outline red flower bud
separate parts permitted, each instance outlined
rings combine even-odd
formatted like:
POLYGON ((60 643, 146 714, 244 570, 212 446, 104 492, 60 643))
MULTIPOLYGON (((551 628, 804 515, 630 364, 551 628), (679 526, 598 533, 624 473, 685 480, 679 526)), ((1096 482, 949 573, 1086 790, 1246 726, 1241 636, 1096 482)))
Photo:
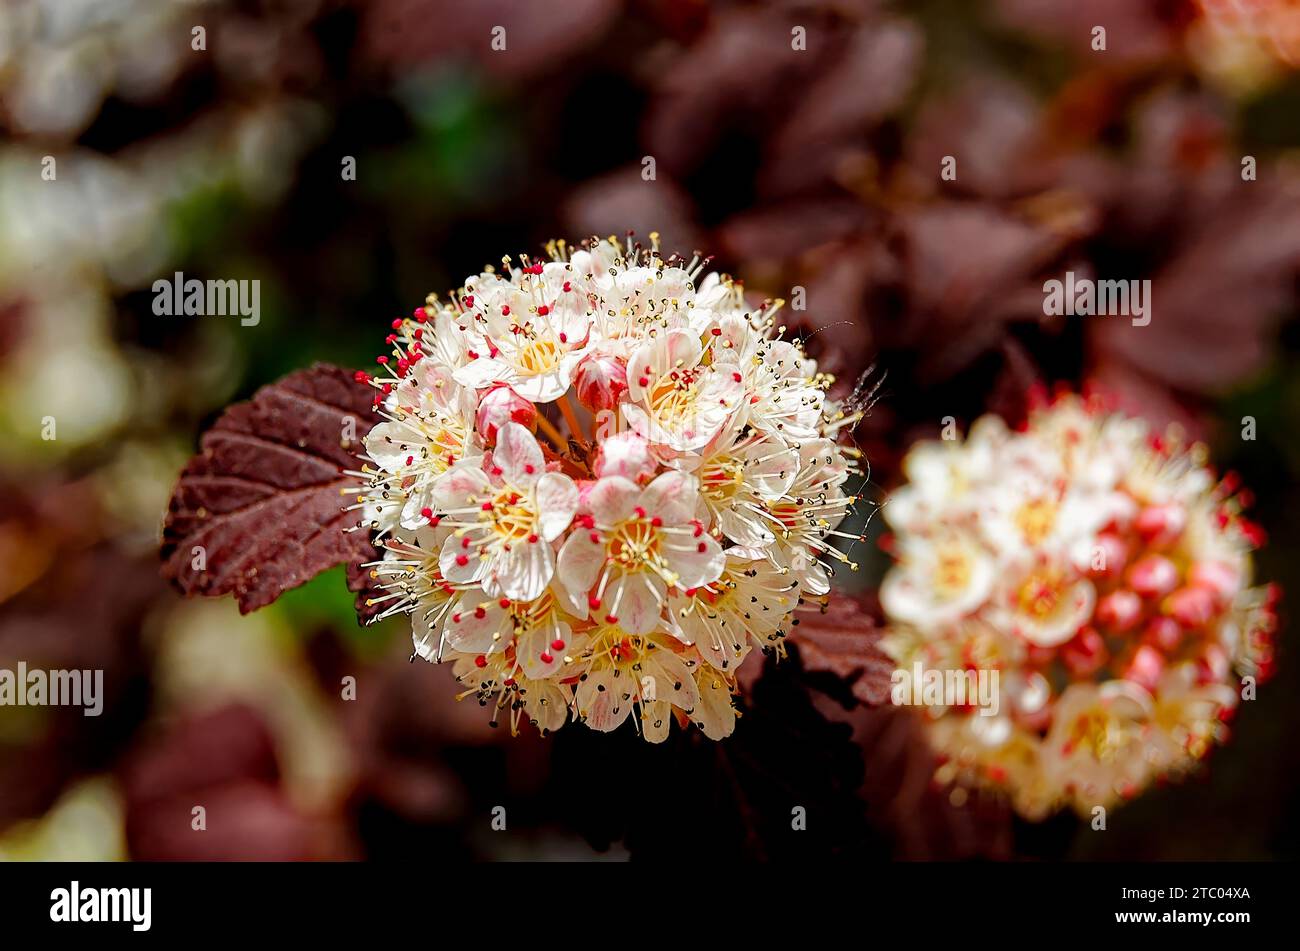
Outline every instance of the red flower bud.
POLYGON ((1127 574, 1127 579, 1134 591, 1146 598, 1162 597, 1172 591, 1178 585, 1178 571, 1175 565, 1167 558, 1157 555, 1148 555, 1131 566, 1127 574))
POLYGON ((1171 594, 1164 605, 1168 614, 1184 627, 1194 629, 1204 627, 1215 615, 1215 596, 1209 589, 1201 587, 1185 587, 1171 594))
POLYGON ((1119 589, 1101 598, 1097 605, 1095 615, 1098 623, 1117 633, 1123 633, 1133 628, 1139 620, 1142 610, 1142 600, 1135 592, 1125 589, 1119 589))
POLYGON ((1135 521, 1135 527, 1140 536, 1149 544, 1162 547, 1173 543, 1182 533, 1186 525, 1187 517, 1183 506, 1174 503, 1147 506, 1139 513, 1135 521))
POLYGON ((603 410, 615 410, 621 394, 627 390, 626 368, 623 362, 613 356, 590 354, 581 361, 576 368, 574 380, 575 392, 580 403, 594 413, 603 410))

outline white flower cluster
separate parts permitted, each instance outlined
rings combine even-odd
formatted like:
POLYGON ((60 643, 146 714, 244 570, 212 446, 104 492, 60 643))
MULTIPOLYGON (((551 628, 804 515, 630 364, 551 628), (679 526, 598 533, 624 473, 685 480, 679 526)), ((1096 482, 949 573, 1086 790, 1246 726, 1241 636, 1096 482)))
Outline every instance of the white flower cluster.
POLYGON ((891 627, 885 643, 903 674, 915 682, 917 672, 998 672, 999 702, 982 711, 944 699, 926 707, 929 737, 944 760, 938 779, 1002 789, 1022 814, 1037 819, 1068 803, 1087 816, 1093 807, 1135 794, 1155 779, 1189 769, 1223 738, 1240 689, 1266 677, 1272 666, 1276 589, 1251 587, 1251 550, 1261 541, 1258 528, 1242 516, 1235 477, 1216 478, 1204 463, 1205 448, 1152 433, 1144 421, 1108 411, 1102 401, 1065 395, 1033 412, 1025 432, 1013 433, 995 416, 979 419, 965 442, 920 443, 904 459, 908 483, 894 494, 882 512, 895 533, 889 545, 897 560, 881 586, 881 602, 891 627))
POLYGON ((411 318, 395 321, 381 375, 358 374, 374 386, 384 420, 368 434, 362 527, 373 532, 386 557, 372 568, 386 590, 382 613, 409 612, 417 654, 454 663, 457 677, 485 705, 508 710, 513 730, 525 715, 543 730, 557 729, 571 716, 600 731, 613 730, 632 714, 644 739, 663 741, 674 717, 720 739, 735 728, 735 672, 754 645, 780 648, 785 626, 800 597, 826 595, 834 563, 848 560, 828 539, 854 500, 842 487, 854 469, 853 453, 833 441, 837 430, 853 420, 826 399, 826 379, 772 320, 780 301, 749 309, 738 284, 712 273, 696 283, 703 263, 664 259, 654 250, 594 239, 576 250, 554 242, 545 262, 510 262, 471 278, 445 303, 434 297, 411 318))

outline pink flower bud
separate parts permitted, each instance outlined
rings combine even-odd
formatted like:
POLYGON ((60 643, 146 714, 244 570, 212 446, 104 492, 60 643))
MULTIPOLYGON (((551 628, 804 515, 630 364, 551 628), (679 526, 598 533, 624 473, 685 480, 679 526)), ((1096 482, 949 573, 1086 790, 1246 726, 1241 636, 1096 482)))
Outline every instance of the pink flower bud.
POLYGON ((591 353, 579 363, 576 369, 574 380, 576 394, 580 403, 593 412, 616 409, 620 395, 627 390, 626 371, 624 363, 616 357, 591 353))
POLYGON ((1227 677, 1230 671, 1231 663, 1227 654, 1223 647, 1213 642, 1205 646, 1204 652, 1197 664, 1199 679, 1200 683, 1220 683, 1227 677))
POLYGON ((1190 567, 1188 574, 1188 581, 1193 586, 1204 588, 1212 592, 1219 604, 1227 604, 1241 588, 1241 575, 1235 567, 1225 562, 1209 561, 1197 561, 1190 567))
POLYGON ((1128 560, 1129 552, 1127 543, 1117 535, 1106 533, 1096 537, 1094 549, 1087 553, 1088 563, 1082 567, 1091 577, 1098 578, 1117 577, 1128 560))
POLYGON ((1126 589, 1119 589, 1101 598, 1097 605, 1095 615, 1098 623, 1117 633, 1126 632, 1136 625, 1142 612, 1142 601, 1138 594, 1126 589))
POLYGON ((1131 566, 1127 574, 1127 579, 1134 591, 1146 598, 1162 597, 1172 591, 1178 585, 1178 571, 1175 565, 1167 558, 1157 555, 1148 555, 1131 566))
POLYGON ((1135 521, 1135 527, 1140 536, 1149 544, 1163 547, 1169 545, 1181 535, 1185 527, 1187 518, 1184 508, 1176 503, 1149 505, 1140 511, 1135 521))
POLYGON ((1138 648, 1124 673, 1125 678, 1144 687, 1150 692, 1155 692, 1165 667, 1164 657, 1154 648, 1149 645, 1143 645, 1138 648))
POLYGON ((493 387, 481 398, 476 415, 476 425, 479 433, 490 446, 495 444, 498 428, 508 422, 515 422, 535 432, 537 423, 537 411, 534 404, 520 396, 507 384, 498 384, 493 387))
POLYGON ((636 482, 653 476, 658 465, 651 454, 648 442, 634 432, 626 431, 607 437, 598 447, 594 463, 597 477, 622 476, 636 482))
POLYGON ((1215 598, 1213 592, 1203 587, 1185 587, 1171 594, 1164 605, 1168 614, 1184 627, 1194 629, 1204 627, 1215 615, 1215 598))
POLYGON ((1078 677, 1089 676, 1101 668, 1108 658, 1108 651, 1103 637, 1092 627, 1082 627, 1075 637, 1061 647, 1061 658, 1072 674, 1078 677))
POLYGON ((1163 653, 1170 654, 1176 650, 1181 642, 1184 632, 1182 625, 1171 617, 1163 616, 1158 616, 1150 619, 1144 630, 1143 640, 1163 653))

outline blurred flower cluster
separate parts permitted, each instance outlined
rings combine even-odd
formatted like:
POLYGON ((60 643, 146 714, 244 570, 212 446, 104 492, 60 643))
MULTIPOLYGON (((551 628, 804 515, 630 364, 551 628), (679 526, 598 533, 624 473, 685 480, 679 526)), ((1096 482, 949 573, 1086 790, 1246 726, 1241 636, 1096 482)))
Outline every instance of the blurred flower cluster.
POLYGON ((1176 433, 1156 436, 1142 420, 1107 411, 1100 401, 1066 396, 1032 412, 1025 432, 1013 434, 997 416, 980 418, 965 441, 919 443, 904 458, 908 482, 893 494, 883 513, 896 534, 888 542, 898 561, 881 584, 881 603, 890 626, 884 645, 919 695, 927 671, 995 670, 999 675, 999 699, 990 710, 939 695, 926 708, 931 742, 945 759, 939 777, 1006 788, 1019 812, 1036 819, 1067 802, 1082 814, 1135 794, 1155 779, 1183 772, 1224 739, 1240 688, 1248 692, 1272 673, 1276 589, 1252 587, 1251 551, 1262 541, 1261 530, 1241 513, 1243 497, 1234 475, 1217 480, 1206 466, 1204 445, 1183 445, 1176 433))

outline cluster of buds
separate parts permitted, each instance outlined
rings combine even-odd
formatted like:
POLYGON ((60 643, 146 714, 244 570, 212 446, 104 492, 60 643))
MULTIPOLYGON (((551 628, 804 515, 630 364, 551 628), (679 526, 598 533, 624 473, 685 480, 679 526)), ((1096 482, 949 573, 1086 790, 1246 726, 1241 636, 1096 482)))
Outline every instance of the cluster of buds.
POLYGON ((1143 421, 1111 411, 1102 399, 1061 394, 1051 403, 1039 399, 1024 431, 1012 433, 996 416, 978 419, 966 440, 917 444, 904 459, 907 482, 883 509, 891 529, 886 545, 897 560, 882 584, 881 601, 890 626, 885 642, 903 677, 914 687, 918 671, 996 672, 997 695, 981 708, 972 697, 923 706, 928 735, 942 761, 936 778, 943 784, 1003 790, 1021 814, 1035 820, 1069 804, 1082 814, 1136 794, 1153 781, 1189 770, 1225 737, 1235 705, 1272 671, 1277 590, 1252 586, 1251 552, 1263 541, 1260 529, 1241 514, 1248 498, 1232 475, 1218 480, 1205 465, 1205 446, 1185 444, 1175 431, 1155 435, 1143 421))
POLYGON ((382 421, 368 434, 358 507, 385 556, 370 568, 387 593, 376 599, 382 616, 402 612, 411 616, 416 654, 433 661, 450 661, 461 684, 494 712, 508 711, 512 730, 526 717, 546 732, 573 718, 606 732, 632 717, 645 740, 662 741, 674 719, 719 739, 735 728, 735 672, 754 646, 780 650, 788 619, 801 598, 826 595, 835 566, 850 563, 832 540, 854 499, 843 486, 856 469, 855 452, 836 443, 837 432, 855 420, 825 398, 829 381, 774 322, 780 300, 749 308, 739 285, 715 273, 700 278, 705 262, 662 258, 655 247, 591 240, 576 248, 553 242, 548 261, 511 260, 471 278, 445 302, 432 295, 411 317, 394 321, 380 373, 357 376, 374 387, 382 421))

